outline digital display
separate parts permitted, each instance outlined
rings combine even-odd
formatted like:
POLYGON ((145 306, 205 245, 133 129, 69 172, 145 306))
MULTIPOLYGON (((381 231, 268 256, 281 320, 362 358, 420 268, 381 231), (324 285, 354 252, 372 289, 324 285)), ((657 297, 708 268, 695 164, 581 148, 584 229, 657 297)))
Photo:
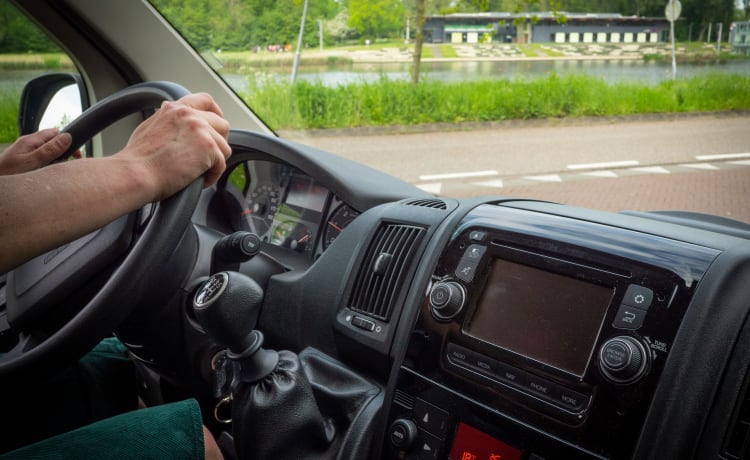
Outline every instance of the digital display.
POLYGON ((522 456, 523 452, 500 441, 462 422, 459 422, 449 456, 449 460, 520 460, 522 456))
POLYGON ((318 212, 322 212, 328 195, 328 190, 320 185, 316 184, 312 178, 305 176, 294 175, 290 181, 286 203, 289 205, 318 212))
POLYGON ((608 307, 615 289, 499 259, 495 259, 487 284, 472 318, 465 331, 468 335, 578 376, 582 378, 592 353, 608 307))

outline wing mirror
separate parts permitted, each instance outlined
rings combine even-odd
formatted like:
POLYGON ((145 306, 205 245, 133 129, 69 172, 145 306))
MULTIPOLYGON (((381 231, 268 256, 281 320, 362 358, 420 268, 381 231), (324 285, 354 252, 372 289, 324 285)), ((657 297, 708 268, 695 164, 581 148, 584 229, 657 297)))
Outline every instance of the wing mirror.
MULTIPOLYGON (((40 76, 28 82, 24 88, 21 97, 18 122, 20 135, 30 134, 39 130, 54 127, 62 129, 79 116, 89 105, 88 97, 83 80, 79 74, 69 73, 54 73, 40 76)), ((87 144, 85 151, 91 151, 87 144)))

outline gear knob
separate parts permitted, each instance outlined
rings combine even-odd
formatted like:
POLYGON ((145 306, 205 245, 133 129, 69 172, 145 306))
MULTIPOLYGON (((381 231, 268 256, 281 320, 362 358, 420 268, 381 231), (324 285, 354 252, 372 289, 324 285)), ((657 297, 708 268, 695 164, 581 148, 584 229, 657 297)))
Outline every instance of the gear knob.
POLYGON ((193 300, 193 308, 197 318, 203 327, 215 340, 228 348, 232 353, 241 354, 251 346, 255 340, 251 332, 255 329, 263 298, 263 290, 254 280, 243 274, 236 272, 220 272, 211 276, 197 291, 193 300))

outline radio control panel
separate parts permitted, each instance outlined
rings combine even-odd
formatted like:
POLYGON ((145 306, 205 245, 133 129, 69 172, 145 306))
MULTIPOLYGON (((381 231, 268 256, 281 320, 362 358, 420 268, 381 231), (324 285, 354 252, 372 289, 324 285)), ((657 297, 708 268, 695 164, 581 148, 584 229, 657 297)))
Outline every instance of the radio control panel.
POLYGON ((391 405, 391 420, 413 420, 415 429, 403 429, 416 445, 428 438, 430 445, 440 446, 443 457, 461 440, 459 434, 474 429, 521 452, 530 445, 541 458, 627 457, 632 452, 678 327, 697 283, 715 255, 709 249, 608 226, 605 232, 599 224, 485 204, 466 216, 443 251, 426 292, 399 377, 398 392, 403 396, 391 405), (433 405, 443 411, 449 427, 437 434, 421 426, 410 401, 433 405), (621 433, 615 441, 604 434, 621 433))

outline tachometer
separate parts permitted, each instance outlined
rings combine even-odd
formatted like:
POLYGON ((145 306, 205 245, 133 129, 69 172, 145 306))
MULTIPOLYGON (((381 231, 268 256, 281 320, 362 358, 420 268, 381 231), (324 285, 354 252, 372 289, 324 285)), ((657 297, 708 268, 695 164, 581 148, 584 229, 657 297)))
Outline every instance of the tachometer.
POLYGON ((335 240, 347 225, 349 225, 359 214, 359 213, 347 205, 342 204, 332 213, 328 221, 326 222, 323 241, 324 249, 329 247, 335 240))

